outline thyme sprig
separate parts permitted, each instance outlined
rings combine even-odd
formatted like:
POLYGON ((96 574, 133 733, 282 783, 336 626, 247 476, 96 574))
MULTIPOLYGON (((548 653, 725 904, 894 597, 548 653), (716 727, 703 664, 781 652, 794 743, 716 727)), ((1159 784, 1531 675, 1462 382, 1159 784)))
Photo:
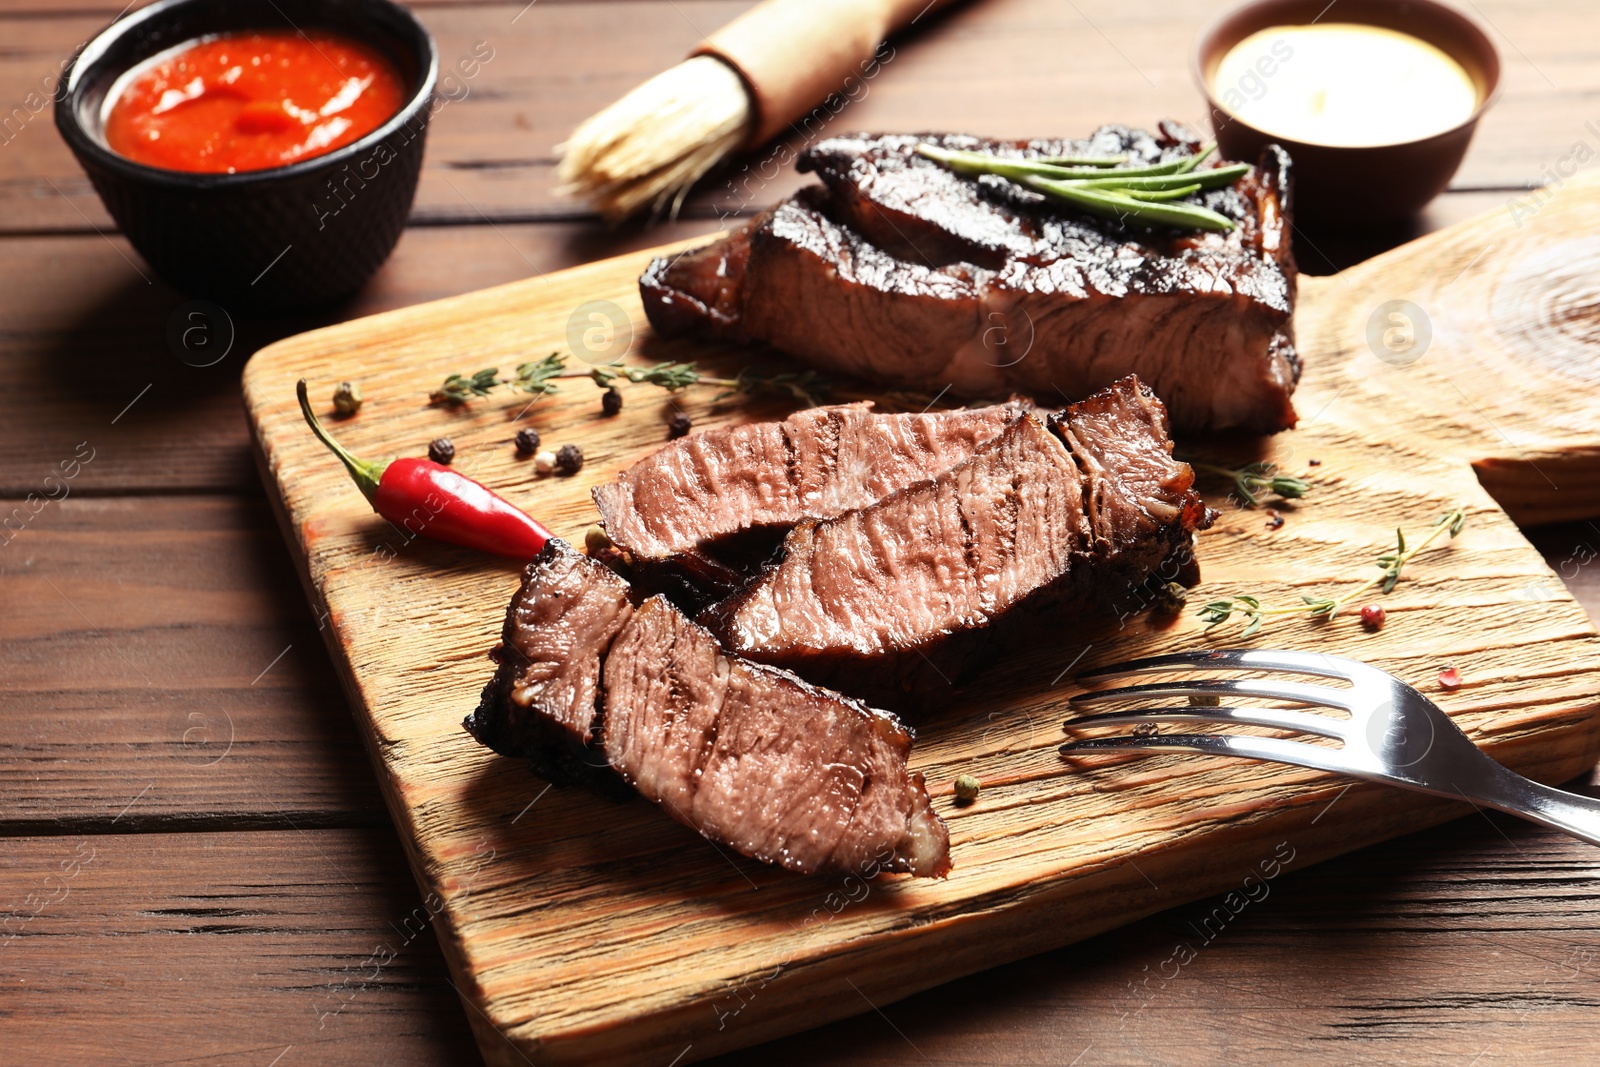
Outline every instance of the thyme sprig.
POLYGON ((1305 496, 1312 488, 1311 483, 1299 477, 1281 473, 1276 465, 1270 462, 1256 462, 1241 468, 1233 468, 1189 459, 1190 465, 1198 471, 1227 478, 1233 482, 1235 492, 1247 507, 1260 506, 1260 494, 1269 492, 1283 499, 1297 499, 1305 496))
POLYGON ((589 375, 601 388, 609 388, 619 379, 638 384, 652 384, 673 392, 702 382, 703 378, 692 363, 673 363, 664 361, 651 367, 625 367, 616 363, 593 367, 589 375))
POLYGON ((1353 601, 1375 587, 1387 594, 1395 588, 1407 563, 1447 532, 1452 540, 1461 533, 1466 521, 1465 510, 1455 509, 1435 520, 1427 534, 1414 544, 1408 545, 1403 530, 1397 528, 1395 545, 1376 559, 1379 574, 1336 596, 1301 595, 1302 605, 1267 607, 1256 596, 1238 595, 1209 602, 1196 614, 1207 623, 1207 632, 1227 622, 1236 615, 1246 621, 1240 638, 1248 638, 1259 630, 1268 616, 1299 615, 1330 620, 1353 601))
POLYGON ((673 393, 695 385, 720 389, 713 401, 740 394, 775 393, 808 405, 819 404, 831 389, 830 381, 815 371, 768 371, 746 366, 733 379, 702 374, 693 363, 660 362, 652 366, 626 366, 616 362, 583 369, 570 369, 564 356, 554 352, 540 360, 519 365, 513 378, 500 378, 498 368, 485 368, 470 375, 452 374, 429 396, 433 404, 464 405, 474 398, 487 396, 502 386, 518 392, 543 395, 558 392, 558 378, 587 378, 603 389, 613 388, 618 381, 656 386, 673 393))
POLYGON ((1004 178, 1093 215, 1121 221, 1132 220, 1177 228, 1224 232, 1234 229, 1234 222, 1218 212, 1183 200, 1198 191, 1229 186, 1251 169, 1244 164, 1198 169, 1215 148, 1210 144, 1199 152, 1168 162, 1127 167, 1105 158, 1047 157, 1043 159, 1022 159, 981 152, 947 150, 924 142, 916 147, 919 154, 965 176, 991 175, 1004 178))

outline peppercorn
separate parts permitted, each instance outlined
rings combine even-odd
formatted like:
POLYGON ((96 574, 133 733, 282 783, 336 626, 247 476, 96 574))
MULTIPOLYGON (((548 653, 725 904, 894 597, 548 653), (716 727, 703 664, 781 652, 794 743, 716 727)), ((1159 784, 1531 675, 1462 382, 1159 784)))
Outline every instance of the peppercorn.
POLYGON ((978 778, 969 774, 964 774, 957 777, 954 784, 954 790, 957 802, 964 805, 969 804, 976 800, 980 792, 981 784, 978 778))
POLYGON ((339 384, 334 391, 332 399, 335 410, 341 416, 347 417, 356 414, 362 406, 363 398, 359 386, 354 383, 346 381, 339 384))
POLYGON ((607 416, 615 416, 621 412, 623 404, 622 394, 614 387, 609 387, 602 396, 602 413, 607 416))
POLYGON ((428 449, 429 458, 434 462, 443 465, 451 465, 455 455, 455 449, 452 442, 447 438, 440 437, 430 442, 428 449))
POLYGON ((1376 631, 1382 628, 1386 621, 1386 611, 1381 605, 1369 604, 1361 608, 1360 617, 1362 625, 1369 631, 1376 631))
POLYGON ((1180 613, 1187 604, 1187 589, 1178 582, 1169 581, 1162 584, 1155 592, 1154 608, 1159 613, 1173 615, 1180 613))
POLYGON ((1285 525, 1285 520, 1281 513, 1274 509, 1268 509, 1269 517, 1266 523, 1267 528, 1273 530, 1279 529, 1285 525))
POLYGON ((540 435, 536 429, 529 427, 520 430, 515 434, 514 442, 517 453, 521 456, 526 457, 531 456, 538 452, 540 443, 540 435))
POLYGON ((572 476, 579 472, 583 466, 584 458, 580 447, 574 444, 565 444, 558 449, 555 456, 554 467, 555 472, 564 477, 572 476))
POLYGON ((585 546, 588 553, 591 557, 596 557, 606 550, 612 547, 612 542, 603 527, 597 524, 592 524, 585 530, 585 546))
POLYGON ((1317 467, 1321 465, 1321 460, 1316 458, 1312 458, 1308 460, 1308 465, 1312 467, 1317 467))
POLYGON ((556 459, 555 453, 547 451, 541 451, 535 457, 536 472, 540 475, 548 475, 554 470, 556 459))
POLYGON ((668 422, 669 439, 675 439, 687 435, 692 428, 693 422, 686 413, 680 410, 673 413, 668 422))

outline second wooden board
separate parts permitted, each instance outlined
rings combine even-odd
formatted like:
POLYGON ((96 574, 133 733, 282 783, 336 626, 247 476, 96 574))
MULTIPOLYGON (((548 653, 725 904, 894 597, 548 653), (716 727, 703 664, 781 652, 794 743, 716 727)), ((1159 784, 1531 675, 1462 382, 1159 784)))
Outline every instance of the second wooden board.
MULTIPOLYGON (((420 454, 436 435, 454 438, 460 468, 495 487, 574 541, 595 517, 587 490, 664 442, 666 415, 681 408, 700 426, 782 414, 783 408, 714 400, 709 388, 664 397, 647 386, 627 387, 623 414, 602 419, 596 388, 581 379, 538 401, 500 394, 455 412, 426 402, 448 373, 514 365, 554 352, 597 359, 694 359, 712 373, 735 373, 750 354, 660 341, 647 329, 634 285, 647 257, 633 256, 289 338, 257 354, 246 371, 246 399, 266 476, 425 894, 413 924, 435 926, 490 1063, 685 1062, 866 1010, 951 978, 1091 935, 1180 902, 1235 888, 1464 813, 1465 807, 1290 768, 1181 756, 1065 762, 1056 752, 1072 672, 1138 655, 1237 643, 1236 630, 1205 636, 1192 614, 1171 621, 1127 611, 1052 634, 1012 655, 921 723, 914 757, 951 828, 954 869, 948 880, 800 878, 719 851, 650 807, 552 787, 477 745, 459 726, 492 670, 487 658, 517 580, 514 566, 405 536, 373 516, 340 467, 307 433, 293 400, 298 377, 325 401, 337 380, 360 380, 369 401, 334 430, 357 455, 420 454), (516 428, 532 424, 550 447, 576 442, 588 460, 578 477, 538 479, 510 445, 516 428), (962 772, 984 781, 979 803, 956 808, 951 783, 962 772)), ((1306 371, 1296 399, 1302 425, 1269 441, 1190 444, 1212 459, 1269 459, 1314 481, 1313 494, 1276 522, 1211 495, 1223 518, 1200 542, 1204 582, 1191 599, 1246 592, 1280 604, 1363 580, 1400 528, 1416 533, 1452 507, 1469 513, 1465 533, 1418 558, 1385 603, 1388 627, 1369 635, 1352 619, 1275 621, 1250 644, 1346 653, 1390 670, 1434 697, 1495 757, 1548 782, 1591 767, 1600 748, 1600 636, 1512 521, 1600 515, 1600 370, 1590 344, 1599 317, 1586 280, 1600 271, 1600 189, 1572 185, 1519 225, 1502 213, 1424 239, 1330 280, 1305 279, 1297 322, 1306 371), (1444 693, 1435 679, 1445 665, 1462 671, 1466 685, 1444 693)))

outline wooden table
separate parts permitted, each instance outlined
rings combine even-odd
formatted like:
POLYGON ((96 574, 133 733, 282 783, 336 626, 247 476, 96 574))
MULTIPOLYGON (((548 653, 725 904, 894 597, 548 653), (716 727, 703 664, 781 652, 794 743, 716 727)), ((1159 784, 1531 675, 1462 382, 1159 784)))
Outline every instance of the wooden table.
MULTIPOLYGON (((420 900, 251 463, 236 384, 244 358, 268 341, 315 325, 469 290, 716 228, 722 216, 756 210, 798 184, 789 167, 765 181, 760 157, 695 197, 676 224, 610 233, 554 191, 552 146, 580 119, 685 53, 699 37, 747 6, 740 0, 432 1, 417 5, 449 65, 486 41, 494 56, 436 117, 411 229, 369 289, 343 308, 287 321, 240 321, 230 355, 202 369, 176 358, 165 335, 183 297, 161 284, 120 237, 32 93, 48 83, 72 49, 119 12, 116 0, 0 0, 0 595, 0 1061, 11 1063, 466 1063, 478 1056, 433 935, 419 932, 420 900), (52 475, 76 458, 70 482, 52 475)), ((782 1043, 726 1058, 729 1063, 1230 1063, 1255 1059, 1483 1063, 1592 1059, 1600 965, 1600 852, 1552 833, 1465 810, 1461 822, 1284 877, 1209 944, 1194 929, 1209 903, 1179 908, 1099 939, 958 982, 782 1043), (1173 962, 1180 941, 1199 950, 1182 967, 1173 962)), ((962 129, 999 135, 1082 132, 1101 122, 1199 117, 1187 50, 1218 1, 1138 0, 1110 7, 1057 0, 987 0, 908 38, 833 128, 962 129)), ((1299 233, 1302 267, 1321 274, 1559 179, 1578 142, 1598 151, 1600 14, 1589 1, 1462 0, 1491 28, 1506 62, 1505 88, 1454 185, 1414 226, 1376 233, 1299 233)), ((1600 618, 1600 527, 1587 523, 1535 533, 1555 570, 1600 618)), ((686 1050, 662 1048, 663 1067, 686 1050)))

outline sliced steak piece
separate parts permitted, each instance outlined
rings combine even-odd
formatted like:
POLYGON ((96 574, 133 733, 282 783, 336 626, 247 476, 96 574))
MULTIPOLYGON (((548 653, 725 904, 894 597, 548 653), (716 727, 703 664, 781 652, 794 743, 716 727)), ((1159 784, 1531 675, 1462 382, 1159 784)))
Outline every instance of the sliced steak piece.
POLYGON ((524 569, 521 586, 508 608, 500 643, 492 654, 499 664, 475 711, 463 724, 480 742, 502 754, 529 758, 542 778, 565 783, 580 781, 604 784, 607 778, 594 775, 595 764, 604 769, 604 761, 589 751, 600 701, 601 663, 633 612, 630 586, 607 567, 577 552, 560 539, 552 539, 524 569))
POLYGON ((815 170, 825 185, 806 189, 721 242, 671 262, 656 260, 640 281, 646 310, 658 331, 767 342, 819 366, 892 385, 986 397, 1021 390, 1040 398, 1079 397, 1137 372, 1167 403, 1176 427, 1185 433, 1225 429, 1277 432, 1296 421, 1291 397, 1300 372, 1291 327, 1296 275, 1289 247, 1288 157, 1271 148, 1254 171, 1230 187, 1201 194, 1200 202, 1237 222, 1230 234, 1182 233, 1085 217, 999 178, 968 179, 915 154, 918 142, 1019 156, 1121 153, 1138 162, 1156 162, 1196 147, 1170 126, 1158 136, 1107 126, 1085 141, 998 142, 951 135, 866 135, 829 139, 802 154, 800 169, 815 170))
POLYGON ((922 777, 906 768, 912 734, 892 716, 773 668, 725 654, 712 635, 659 596, 633 607, 628 586, 607 568, 553 539, 526 569, 521 587, 509 606, 496 672, 465 726, 482 743, 505 755, 530 758, 540 774, 554 781, 581 781, 615 790, 625 782, 712 841, 798 872, 885 870, 940 877, 949 870, 947 829, 932 809, 922 777))
POLYGON ((1145 581, 1168 557, 1189 551, 1193 532, 1210 521, 1188 466, 1171 458, 1164 407, 1131 377, 1044 422, 1024 414, 962 464, 933 481, 914 484, 869 506, 832 519, 799 524, 787 539, 785 558, 751 585, 703 614, 729 650, 781 666, 892 707, 919 701, 985 662, 997 641, 1042 623, 1065 624, 1145 581))
POLYGON ((592 491, 611 541, 632 557, 638 582, 648 589, 672 592, 676 601, 698 607, 694 597, 724 597, 749 576, 749 562, 766 556, 794 524, 806 518, 828 518, 870 503, 914 481, 932 478, 963 460, 1023 412, 1025 405, 1009 404, 974 409, 918 414, 874 414, 866 404, 804 410, 782 421, 720 427, 672 442, 592 491))
POLYGON ((787 672, 727 655, 713 636, 659 596, 644 602, 617 640, 605 664, 604 752, 612 765, 643 794, 688 826, 749 856, 799 872, 858 871, 869 865, 926 876, 942 876, 949 870, 947 829, 932 809, 921 775, 906 771, 912 736, 893 716, 806 683, 787 672))

